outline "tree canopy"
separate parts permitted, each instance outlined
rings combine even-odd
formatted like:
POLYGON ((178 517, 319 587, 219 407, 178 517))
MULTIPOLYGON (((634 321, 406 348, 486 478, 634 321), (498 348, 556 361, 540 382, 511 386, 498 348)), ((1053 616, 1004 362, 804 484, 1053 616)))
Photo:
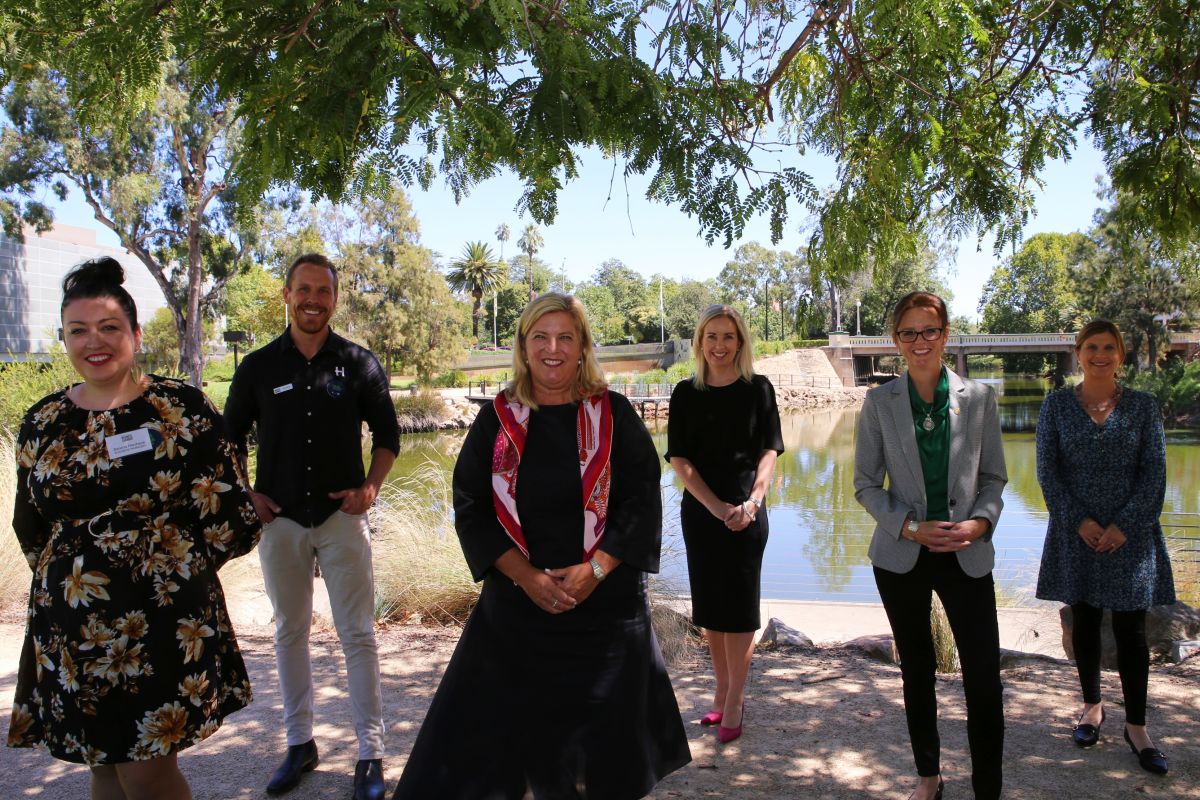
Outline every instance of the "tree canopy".
POLYGON ((596 0, 538 4, 515 0, 363 0, 353 3, 272 0, 250 3, 30 0, 0 13, 0 68, 6 81, 20 80, 30 65, 52 65, 63 77, 67 97, 91 124, 122 119, 154 96, 167 64, 179 57, 247 122, 234 187, 254 198, 276 182, 291 182, 337 201, 347 193, 389 187, 391 179, 427 186, 440 174, 459 196, 505 167, 525 181, 518 208, 544 224, 554 220, 559 189, 578 174, 580 148, 597 147, 627 174, 648 174, 650 198, 679 206, 709 238, 734 243, 750 216, 768 214, 776 241, 795 208, 814 213, 807 258, 818 273, 850 274, 873 256, 888 261, 918 252, 923 226, 933 213, 955 233, 996 230, 998 246, 1013 242, 1030 212, 1039 175, 1048 161, 1069 156, 1084 131, 1095 135, 1118 189, 1132 193, 1145 225, 1165 236, 1184 235, 1200 222, 1200 103, 1200 19, 1189 0, 1112 0, 946 3, 936 0, 823 0, 650 2, 596 0), (818 187, 805 169, 809 152, 832 156, 838 165, 832 187, 818 187))

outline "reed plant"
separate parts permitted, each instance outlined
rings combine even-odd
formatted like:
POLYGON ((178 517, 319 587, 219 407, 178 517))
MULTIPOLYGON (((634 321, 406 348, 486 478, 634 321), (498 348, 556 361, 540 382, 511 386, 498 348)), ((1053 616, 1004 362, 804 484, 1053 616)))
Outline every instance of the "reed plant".
POLYGON ((1186 537, 1181 535, 1167 535, 1166 540, 1167 548, 1172 564, 1172 570, 1176 589, 1177 599, 1195 608, 1200 608, 1200 539, 1186 537))

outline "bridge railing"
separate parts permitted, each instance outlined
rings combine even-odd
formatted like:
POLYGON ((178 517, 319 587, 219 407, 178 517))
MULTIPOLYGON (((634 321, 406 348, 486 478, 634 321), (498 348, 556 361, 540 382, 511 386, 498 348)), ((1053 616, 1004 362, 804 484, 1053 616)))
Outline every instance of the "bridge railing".
MULTIPOLYGON (((951 334, 946 347, 966 347, 984 345, 1000 345, 1027 346, 1031 345, 1046 346, 1074 346, 1075 333, 1025 333, 1023 334, 951 334)), ((848 340, 851 347, 889 347, 894 345, 891 336, 849 336, 848 340)), ((1170 343, 1180 345, 1200 341, 1200 332, 1177 332, 1170 335, 1170 343)))

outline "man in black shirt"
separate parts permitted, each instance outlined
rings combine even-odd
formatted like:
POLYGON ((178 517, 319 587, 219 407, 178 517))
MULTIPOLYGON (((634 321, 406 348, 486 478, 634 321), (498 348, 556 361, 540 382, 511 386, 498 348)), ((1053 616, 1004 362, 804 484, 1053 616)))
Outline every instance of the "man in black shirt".
POLYGON ((359 752, 355 778, 355 800, 377 800, 385 795, 381 762, 384 748, 380 676, 373 622, 374 594, 369 530, 366 515, 398 453, 399 431, 386 374, 371 352, 333 333, 328 325, 337 303, 337 274, 333 264, 321 254, 300 256, 288 269, 283 294, 291 324, 279 338, 245 357, 230 386, 225 416, 234 439, 243 447, 252 424, 257 424, 258 455, 256 482, 250 497, 265 525, 259 549, 266 591, 273 605, 276 622, 275 646, 289 752, 267 786, 268 795, 290 791, 319 760, 313 736, 313 693, 309 652, 314 562, 319 563, 329 595, 335 626, 343 649, 359 752), (364 475, 361 437, 364 420, 372 434, 371 465, 364 475))

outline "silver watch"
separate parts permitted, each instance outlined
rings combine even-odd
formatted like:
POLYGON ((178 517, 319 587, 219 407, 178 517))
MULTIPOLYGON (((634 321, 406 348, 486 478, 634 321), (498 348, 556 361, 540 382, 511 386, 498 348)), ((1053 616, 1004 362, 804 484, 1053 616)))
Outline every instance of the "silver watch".
POLYGON ((599 581, 603 581, 607 574, 605 571, 595 558, 589 558, 588 562, 591 567, 594 577, 599 581))
POLYGON ((915 519, 909 518, 905 526, 908 532, 914 537, 917 533, 919 529, 919 523, 915 519))

